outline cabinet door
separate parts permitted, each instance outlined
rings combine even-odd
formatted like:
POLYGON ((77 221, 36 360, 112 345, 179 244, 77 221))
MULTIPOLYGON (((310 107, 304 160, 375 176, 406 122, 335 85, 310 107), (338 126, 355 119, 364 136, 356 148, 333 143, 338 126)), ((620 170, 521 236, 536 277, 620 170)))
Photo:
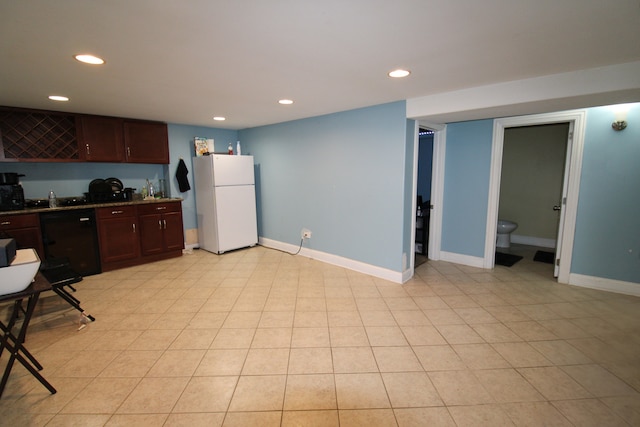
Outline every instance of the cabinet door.
POLYGON ((139 257, 139 242, 136 222, 134 217, 118 217, 99 221, 99 232, 101 261, 104 263, 131 260, 139 257))
POLYGON ((9 237, 15 239, 17 248, 21 249, 34 248, 41 260, 45 260, 44 253, 44 249, 38 214, 19 214, 0 217, 0 233, 9 237))
POLYGON ((20 229, 16 229, 8 230, 4 233, 15 240, 17 249, 26 249, 31 248, 35 249, 41 260, 45 259, 41 232, 39 228, 24 228, 20 229))
POLYGON ((141 252, 143 256, 164 253, 164 238, 162 216, 161 214, 145 214, 139 216, 140 234, 140 242, 141 252))
POLYGON ((165 213, 163 216, 164 236, 165 248, 168 251, 180 250, 184 248, 184 235, 183 230, 182 215, 180 211, 176 212, 165 213))
POLYGON ((124 158, 123 125, 123 120, 119 118, 96 116, 79 116, 79 144, 83 160, 90 161, 115 162, 122 162, 124 158))
POLYGON ((125 154, 127 163, 144 163, 169 164, 169 156, 167 126, 165 123, 153 122, 135 121, 125 120, 123 128, 124 130, 125 154))

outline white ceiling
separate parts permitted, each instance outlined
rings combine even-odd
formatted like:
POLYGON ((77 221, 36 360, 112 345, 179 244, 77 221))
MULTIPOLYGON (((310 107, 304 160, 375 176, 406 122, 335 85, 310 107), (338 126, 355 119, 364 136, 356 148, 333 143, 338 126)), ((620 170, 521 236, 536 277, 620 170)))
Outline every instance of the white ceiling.
POLYGON ((640 0, 587 1, 583 0, 244 0, 0 0, 0 105, 57 110, 148 119, 221 128, 239 129, 474 87, 640 60, 640 0), (72 59, 76 53, 93 53, 108 61, 102 66, 86 66, 72 59), (411 77, 399 80, 389 79, 387 72, 398 67, 411 69, 411 77), (46 99, 51 93, 69 96, 69 103, 55 103, 46 99), (281 106, 276 102, 283 97, 295 100, 292 106, 281 106), (227 122, 213 122, 213 115, 227 116, 227 122))

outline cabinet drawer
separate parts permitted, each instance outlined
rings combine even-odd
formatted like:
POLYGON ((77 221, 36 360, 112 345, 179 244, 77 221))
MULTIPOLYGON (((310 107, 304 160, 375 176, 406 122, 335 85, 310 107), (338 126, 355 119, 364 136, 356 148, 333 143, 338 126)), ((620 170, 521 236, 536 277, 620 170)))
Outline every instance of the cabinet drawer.
POLYGON ((4 230, 20 228, 31 227, 39 227, 39 221, 38 214, 20 214, 16 215, 9 215, 0 217, 0 230, 4 230))
POLYGON ((132 205, 127 205, 123 206, 119 206, 96 208, 96 214, 97 218, 101 219, 105 219, 119 217, 131 217, 136 215, 136 207, 132 205))
POLYGON ((138 206, 138 212, 140 215, 159 214, 181 211, 181 204, 177 202, 172 202, 168 203, 153 203, 141 205, 138 206))

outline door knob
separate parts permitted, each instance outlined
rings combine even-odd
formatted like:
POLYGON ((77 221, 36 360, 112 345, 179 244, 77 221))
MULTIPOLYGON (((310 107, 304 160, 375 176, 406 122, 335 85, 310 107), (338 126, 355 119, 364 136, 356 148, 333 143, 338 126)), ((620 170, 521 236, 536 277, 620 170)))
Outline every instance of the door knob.
POLYGON ((556 211, 557 211, 561 210, 561 206, 557 205, 555 205, 554 207, 553 205, 553 210, 556 211))

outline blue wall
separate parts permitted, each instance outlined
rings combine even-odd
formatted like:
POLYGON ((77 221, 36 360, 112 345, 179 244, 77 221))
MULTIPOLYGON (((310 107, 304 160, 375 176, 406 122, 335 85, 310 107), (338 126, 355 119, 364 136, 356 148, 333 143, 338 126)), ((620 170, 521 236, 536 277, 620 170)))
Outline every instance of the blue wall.
MULTIPOLYGON (((0 163, 0 172, 23 172, 22 184, 27 198, 45 198, 51 188, 61 197, 82 195, 93 178, 119 177, 126 186, 140 189, 147 179, 167 178, 170 196, 183 198, 184 229, 197 228, 193 191, 180 193, 174 175, 181 156, 190 170, 189 179, 192 184, 193 137, 215 138, 217 150, 224 150, 228 143, 241 139, 244 153, 255 155, 259 233, 264 238, 299 245, 301 227, 310 228, 314 237, 304 244, 309 248, 397 271, 402 271, 402 253, 409 251, 412 195, 407 192, 412 176, 412 121, 406 121, 404 101, 351 111, 240 131, 175 124, 169 124, 170 165, 150 165, 99 163, 0 163)), ((579 202, 571 273, 603 278, 640 283, 640 166, 640 104, 635 104, 628 114, 629 128, 619 133, 610 129, 614 114, 608 107, 588 109, 579 202)), ((447 124, 447 132, 441 249, 448 252, 478 257, 484 256, 493 119, 447 124)))
POLYGON ((265 238, 296 245, 300 244, 300 232, 303 227, 313 231, 313 237, 305 243, 305 247, 396 271, 401 271, 403 244, 406 120, 405 101, 239 131, 243 150, 255 156, 259 235, 265 238))
POLYGON ((588 110, 585 137, 583 160, 571 272, 591 276, 640 283, 640 104, 635 104, 627 114, 628 128, 618 133, 611 128, 611 124, 614 120, 614 112, 608 107, 593 108, 588 110))
POLYGON ((124 186, 135 188, 139 192, 143 185, 146 185, 146 179, 157 182, 159 178, 164 178, 165 167, 162 165, 105 163, 7 163, 0 162, 0 172, 14 172, 26 174, 20 179, 27 199, 36 199, 47 198, 50 190, 54 191, 58 197, 66 197, 81 196, 88 191, 89 184, 93 179, 115 177, 121 180, 124 186))
MULTIPOLYGON (((636 283, 640 283, 640 128, 640 104, 634 104, 627 114, 628 128, 621 132, 614 132, 611 127, 615 114, 610 107, 591 108, 587 111, 582 170, 580 181, 578 209, 573 249, 571 273, 636 283)), ((483 257, 488 203, 493 120, 470 121, 447 124, 442 237, 441 250, 458 254, 483 257)))
POLYGON ((491 157, 493 126, 493 119, 447 124, 445 159, 442 240, 441 247, 443 251, 477 257, 484 257, 491 157))

